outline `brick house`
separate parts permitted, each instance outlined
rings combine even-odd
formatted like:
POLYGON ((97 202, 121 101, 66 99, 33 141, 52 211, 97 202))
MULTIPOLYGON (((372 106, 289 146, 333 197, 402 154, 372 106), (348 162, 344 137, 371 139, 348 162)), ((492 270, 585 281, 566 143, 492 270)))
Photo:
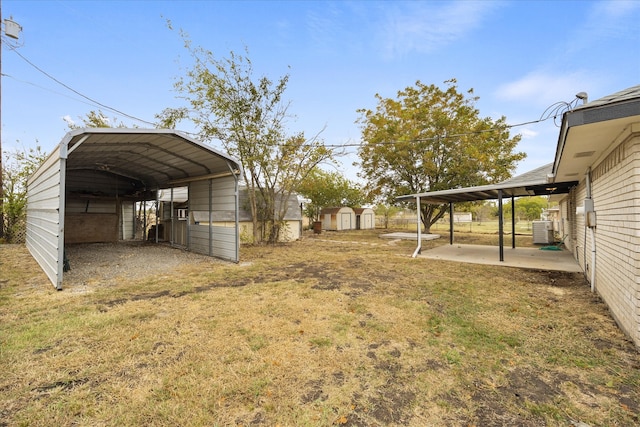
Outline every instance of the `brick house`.
POLYGON ((566 237, 565 244, 583 269, 592 289, 602 297, 620 327, 640 347, 640 84, 586 104, 564 113, 552 172, 555 182, 575 180, 579 183, 560 199, 560 215, 566 237))
MULTIPOLYGON (((500 232, 499 231, 500 261, 504 261, 502 223, 502 199, 536 195, 548 195, 559 202, 558 224, 556 228, 564 238, 564 243, 582 269, 593 291, 598 293, 607 305, 621 329, 640 347, 640 84, 569 110, 563 116, 554 162, 501 183, 475 187, 461 188, 398 196, 398 200, 440 204, 449 203, 452 217, 454 202, 498 199, 500 232)), ((512 233, 512 247, 515 248, 515 234, 512 233)), ((419 242, 414 256, 421 250, 419 242)), ((453 244, 453 230, 449 241, 453 244)))

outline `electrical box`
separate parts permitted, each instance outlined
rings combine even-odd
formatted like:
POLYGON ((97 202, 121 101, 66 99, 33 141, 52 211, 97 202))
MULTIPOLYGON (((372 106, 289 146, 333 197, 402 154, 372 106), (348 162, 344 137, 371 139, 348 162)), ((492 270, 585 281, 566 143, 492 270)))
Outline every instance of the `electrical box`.
POLYGON ((594 203, 593 199, 589 198, 588 198, 584 200, 584 212, 586 213, 590 212, 594 212, 594 203))

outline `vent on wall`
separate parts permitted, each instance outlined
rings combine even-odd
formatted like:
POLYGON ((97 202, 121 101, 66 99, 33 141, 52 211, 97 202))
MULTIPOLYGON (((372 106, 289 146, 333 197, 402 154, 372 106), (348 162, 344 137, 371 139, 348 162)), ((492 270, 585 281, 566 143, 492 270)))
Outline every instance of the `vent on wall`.
POLYGON ((596 151, 586 151, 584 152, 579 152, 574 155, 574 158, 579 158, 588 157, 592 156, 595 152, 596 151))

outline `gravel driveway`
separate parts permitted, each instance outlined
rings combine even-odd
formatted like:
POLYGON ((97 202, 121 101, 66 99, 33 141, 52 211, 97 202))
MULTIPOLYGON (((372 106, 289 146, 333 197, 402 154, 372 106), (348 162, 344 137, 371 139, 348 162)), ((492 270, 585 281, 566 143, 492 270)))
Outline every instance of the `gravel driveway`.
POLYGON ((171 273, 178 265, 208 263, 214 265, 226 262, 216 258, 190 252, 164 244, 158 244, 141 241, 131 241, 128 242, 66 245, 66 254, 71 267, 70 271, 64 273, 63 288, 81 290, 88 286, 107 286, 114 285, 119 278, 139 279, 147 276, 171 273))

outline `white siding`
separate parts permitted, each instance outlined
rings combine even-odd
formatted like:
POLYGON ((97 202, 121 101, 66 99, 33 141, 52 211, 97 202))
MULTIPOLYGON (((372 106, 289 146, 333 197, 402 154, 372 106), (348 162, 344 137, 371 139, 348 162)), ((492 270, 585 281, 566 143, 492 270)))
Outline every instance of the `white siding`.
POLYGON ((28 180, 27 201, 27 229, 26 246, 31 254, 41 267, 51 282, 57 289, 61 289, 63 273, 64 237, 64 198, 65 160, 61 154, 61 146, 58 146, 33 176, 28 180))

